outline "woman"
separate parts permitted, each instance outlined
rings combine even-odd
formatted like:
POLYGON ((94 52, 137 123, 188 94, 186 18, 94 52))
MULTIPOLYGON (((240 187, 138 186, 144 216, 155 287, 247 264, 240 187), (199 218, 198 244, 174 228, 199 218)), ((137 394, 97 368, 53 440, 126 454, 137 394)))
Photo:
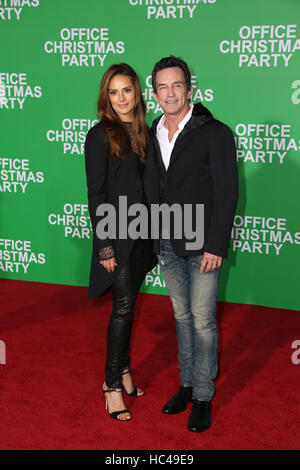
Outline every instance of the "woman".
POLYGON ((148 130, 145 120, 145 107, 138 78, 135 72, 128 64, 113 64, 104 74, 101 83, 97 110, 102 121, 89 130, 85 144, 85 161, 88 191, 88 203, 93 232, 93 246, 88 297, 94 298, 104 294, 110 289, 112 293, 113 307, 107 331, 107 345, 105 373, 106 379, 102 388, 110 414, 113 419, 127 421, 132 418, 123 401, 122 390, 131 396, 141 396, 145 393, 132 385, 129 360, 129 348, 135 302, 140 287, 146 273, 156 265, 157 259, 153 253, 151 240, 133 240, 128 237, 118 239, 118 226, 116 231, 117 237, 113 239, 98 239, 96 232, 96 226, 103 217, 96 215, 97 207, 104 203, 110 203, 116 211, 116 222, 120 214, 129 220, 119 207, 119 196, 127 196, 127 208, 136 203, 146 203, 143 188, 142 177, 148 142, 148 130))

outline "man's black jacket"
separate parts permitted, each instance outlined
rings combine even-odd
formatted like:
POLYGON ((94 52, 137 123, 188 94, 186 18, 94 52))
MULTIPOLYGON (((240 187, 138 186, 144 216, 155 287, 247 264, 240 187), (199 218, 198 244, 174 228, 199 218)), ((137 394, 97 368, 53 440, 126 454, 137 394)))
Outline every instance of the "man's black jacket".
MULTIPOLYGON (((196 103, 191 117, 177 138, 172 152, 168 169, 165 169, 156 135, 156 129, 160 117, 154 120, 150 132, 150 140, 146 168, 144 174, 144 186, 149 205, 166 203, 170 206, 175 203, 184 204, 192 204, 194 213, 195 204, 204 204, 204 245, 200 250, 186 250, 186 242, 191 242, 183 235, 181 239, 174 239, 171 227, 171 240, 174 251, 178 256, 197 255, 201 254, 205 251, 226 258, 238 196, 238 178, 235 143, 232 132, 227 125, 213 118, 212 113, 200 103, 196 103)), ((154 245, 154 251, 159 254, 159 240, 155 240, 154 245)))

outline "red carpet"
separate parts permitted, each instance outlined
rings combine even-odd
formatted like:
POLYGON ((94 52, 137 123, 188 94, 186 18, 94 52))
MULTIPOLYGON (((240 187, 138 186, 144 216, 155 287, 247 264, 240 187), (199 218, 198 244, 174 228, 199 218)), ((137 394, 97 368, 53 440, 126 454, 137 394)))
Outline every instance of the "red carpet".
POLYGON ((219 303, 219 372, 212 412, 212 427, 204 433, 194 434, 186 430, 190 407, 180 415, 166 416, 160 412, 162 406, 179 387, 175 330, 169 297, 141 294, 138 301, 132 347, 134 382, 145 389, 147 395, 138 399, 125 397, 125 401, 133 416, 132 422, 120 423, 110 419, 104 408, 104 399, 99 389, 104 379, 105 336, 111 303, 110 296, 94 301, 88 301, 86 288, 7 280, 0 280, 0 339, 6 344, 6 364, 0 365, 1 379, 0 383, 1 403, 0 449, 137 449, 167 450, 218 449, 300 449, 300 436, 298 430, 300 419, 300 365, 294 365, 291 360, 293 340, 300 340, 300 312, 226 303, 219 303))

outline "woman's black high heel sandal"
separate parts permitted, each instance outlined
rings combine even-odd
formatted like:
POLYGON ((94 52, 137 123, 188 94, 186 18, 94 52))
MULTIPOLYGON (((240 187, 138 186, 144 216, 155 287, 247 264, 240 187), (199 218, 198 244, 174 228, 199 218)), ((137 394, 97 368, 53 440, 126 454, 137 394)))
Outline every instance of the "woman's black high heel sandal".
MULTIPOLYGON (((134 387, 133 391, 130 393, 127 392, 124 386, 125 385, 122 385, 122 389, 124 390, 127 395, 127 396, 136 397, 140 397, 145 395, 145 393, 144 391, 140 389, 143 393, 139 394, 138 393, 138 388, 136 387, 134 387)), ((123 371, 121 375, 123 375, 122 376, 130 373, 130 369, 123 371)))
MULTIPOLYGON (((128 410, 129 409, 123 409, 125 410, 117 411, 109 413, 109 416, 113 419, 115 419, 119 421, 128 421, 132 419, 131 415, 128 410), (118 416, 125 413, 127 413, 131 416, 129 418, 123 419, 119 419, 118 416)), ((106 390, 105 391, 102 385, 102 390, 104 395, 106 393, 117 392, 121 392, 122 394, 122 389, 120 388, 118 389, 110 388, 106 390)), ((106 399, 106 404, 105 409, 108 409, 108 405, 107 398, 106 399)))

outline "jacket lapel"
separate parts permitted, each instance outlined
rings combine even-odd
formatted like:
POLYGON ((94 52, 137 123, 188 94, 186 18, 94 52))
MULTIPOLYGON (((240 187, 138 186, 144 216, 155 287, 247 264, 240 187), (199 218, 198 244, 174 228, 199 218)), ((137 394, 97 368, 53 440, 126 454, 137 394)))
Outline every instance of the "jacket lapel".
POLYGON ((213 118, 211 116, 203 115, 201 120, 198 118, 195 123, 195 119, 191 118, 185 126, 184 128, 177 138, 171 155, 169 164, 168 169, 169 170, 181 153, 185 148, 187 144, 194 135, 196 135, 200 127, 213 118))
POLYGON ((168 169, 169 171, 170 167, 174 164, 174 162, 178 157, 182 151, 185 147, 191 136, 190 137, 190 133, 191 129, 190 126, 185 126, 181 133, 179 134, 177 138, 171 154, 168 169), (189 139, 184 138, 188 135, 189 139))
POLYGON ((156 160, 157 165, 165 172, 166 172, 166 169, 163 161, 159 143, 158 142, 156 134, 156 129, 151 129, 153 145, 154 145, 154 157, 156 160))

